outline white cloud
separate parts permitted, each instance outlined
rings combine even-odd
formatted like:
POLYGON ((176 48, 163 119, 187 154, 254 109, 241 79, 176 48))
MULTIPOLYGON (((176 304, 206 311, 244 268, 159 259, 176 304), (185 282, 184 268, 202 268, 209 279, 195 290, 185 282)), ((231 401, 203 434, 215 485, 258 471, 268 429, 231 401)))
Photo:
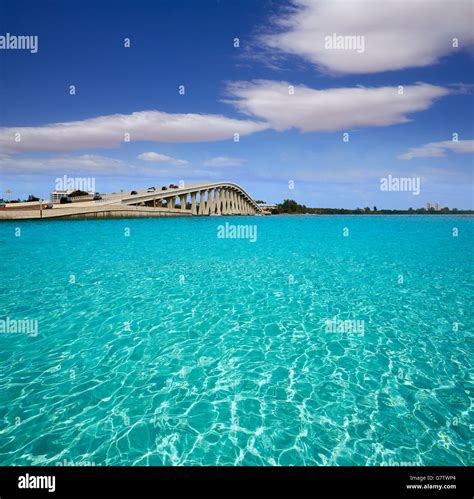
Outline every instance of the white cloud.
POLYGON ((204 161, 204 166, 217 167, 223 167, 242 166, 246 160, 241 158, 236 158, 220 156, 221 157, 216 157, 209 160, 204 161))
POLYGON ((410 149, 405 153, 398 156, 398 159, 409 160, 419 157, 444 157, 447 151, 462 154, 474 153, 474 140, 461 140, 455 141, 449 140, 447 141, 434 142, 425 144, 420 147, 410 149))
POLYGON ((360 87, 317 90, 303 86, 295 86, 293 96, 289 92, 289 83, 263 80, 258 80, 251 82, 237 82, 229 84, 228 91, 233 99, 225 101, 233 104, 243 113, 266 120, 275 129, 280 131, 295 127, 304 132, 347 130, 362 127, 375 127, 386 126, 410 121, 407 114, 428 109, 435 99, 450 93, 450 89, 422 83, 404 86, 403 95, 399 94, 398 87, 384 87, 372 88, 360 87))
MULTIPOLYGON (((112 115, 77 121, 49 124, 36 127, 18 127, 0 128, 0 155, 34 151, 62 153, 84 149, 116 148, 125 142, 125 134, 130 134, 130 142, 148 141, 157 142, 193 142, 233 140, 235 132, 243 136, 271 128, 281 131, 291 128, 297 128, 304 132, 348 130, 353 128, 386 126, 410 121, 408 114, 428 109, 436 98, 458 91, 422 83, 405 86, 403 95, 399 94, 398 87, 384 87, 372 88, 360 87, 317 90, 300 85, 294 87, 294 96, 289 93, 289 83, 282 81, 255 80, 250 82, 235 82, 228 85, 229 100, 225 100, 247 115, 250 119, 233 119, 220 115, 172 114, 155 111, 146 111, 125 115, 112 115), (15 141, 18 133, 21 141, 15 141)), ((176 166, 186 165, 187 161, 148 151, 138 157, 144 161, 171 164, 176 166)), ((209 166, 236 166, 236 158, 213 158, 216 163, 209 166)))
POLYGON ((330 72, 359 74, 426 66, 434 64, 442 57, 470 47, 474 42, 474 32, 472 28, 473 9, 471 0, 438 0, 434 2, 419 0, 292 0, 292 8, 282 11, 282 15, 274 18, 276 32, 262 36, 260 40, 267 47, 276 51, 300 56, 318 67, 330 72), (358 53, 354 50, 332 50, 325 48, 325 37, 334 34, 342 36, 364 36, 364 52, 358 53), (453 38, 458 38, 459 48, 453 47, 453 38))
POLYGON ((94 173, 106 172, 111 174, 122 173, 130 170, 130 166, 125 163, 124 161, 103 156, 86 154, 79 156, 58 156, 47 158, 30 158, 12 157, 5 155, 0 155, 0 171, 7 173, 8 172, 21 174, 26 173, 32 174, 39 173, 50 173, 54 172, 66 174, 75 171, 94 173))
POLYGON ((0 151, 8 153, 30 151, 66 152, 88 148, 92 149, 117 147, 124 142, 124 134, 129 133, 131 142, 142 141, 165 142, 183 142, 187 143, 226 140, 232 140, 235 132, 243 136, 266 129, 268 125, 250 120, 231 119, 221 115, 187 114, 173 114, 156 111, 143 111, 126 115, 118 114, 77 121, 50 124, 36 127, 18 127, 0 128, 0 151), (15 142, 15 133, 20 133, 21 142, 15 142))
POLYGON ((165 163, 177 166, 183 166, 189 164, 189 162, 185 160, 178 159, 162 154, 154 152, 146 152, 137 156, 137 159, 140 159, 144 161, 158 163, 165 163))
MULTIPOLYGON (((178 171, 172 166, 168 167, 170 161, 159 161, 152 165, 146 161, 138 165, 129 163, 122 160, 104 156, 86 154, 78 156, 66 155, 58 155, 47 157, 27 157, 15 155, 0 154, 0 174, 5 175, 68 175, 82 175, 115 177, 154 178, 158 175, 175 176, 178 171)), ((180 171, 188 177, 200 180, 209 177, 219 179, 219 170, 209 171, 193 167, 180 171)), ((238 158, 220 158, 226 159, 238 161, 238 158)), ((159 153, 150 153, 154 155, 159 153)), ((168 158, 168 156, 160 155, 168 158)))
POLYGON ((157 170, 156 167, 142 166, 137 166, 118 159, 97 155, 84 154, 79 156, 64 155, 42 158, 36 158, 17 156, 0 155, 0 171, 2 175, 42 175, 46 174, 51 175, 80 175, 122 177, 132 177, 145 176, 156 177, 157 174, 172 174, 173 172, 163 169, 157 170))

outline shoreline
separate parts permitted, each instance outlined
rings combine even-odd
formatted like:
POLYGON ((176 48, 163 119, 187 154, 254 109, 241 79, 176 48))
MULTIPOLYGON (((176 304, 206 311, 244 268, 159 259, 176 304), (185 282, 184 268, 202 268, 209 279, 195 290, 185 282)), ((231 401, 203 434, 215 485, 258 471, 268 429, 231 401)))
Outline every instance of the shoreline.
MULTIPOLYGON (((72 221, 103 220, 104 221, 111 220, 150 219, 173 219, 177 218, 196 219, 210 218, 214 220, 221 217, 192 216, 191 214, 177 213, 155 214, 151 213, 135 214, 123 212, 123 213, 112 215, 108 214, 96 216, 94 213, 90 216, 86 215, 72 215, 44 217, 0 218, 0 223, 5 222, 55 221, 61 221, 63 222, 72 221)), ((385 217, 428 217, 432 214, 392 214, 388 213, 384 214, 349 214, 289 214, 265 215, 263 218, 267 219, 272 218, 288 218, 292 217, 296 218, 305 217, 372 217, 376 216, 380 218, 385 217)), ((452 213, 448 214, 443 214, 435 215, 435 218, 441 217, 470 218, 474 218, 474 213, 452 213)), ((255 215, 223 215, 227 219, 232 219, 236 218, 244 220, 248 217, 255 217, 255 215)))

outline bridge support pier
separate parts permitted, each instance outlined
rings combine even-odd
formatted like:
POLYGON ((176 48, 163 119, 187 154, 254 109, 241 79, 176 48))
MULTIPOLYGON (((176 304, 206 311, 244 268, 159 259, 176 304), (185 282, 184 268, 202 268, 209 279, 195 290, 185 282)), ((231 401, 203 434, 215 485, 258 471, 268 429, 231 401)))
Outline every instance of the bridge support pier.
POLYGON ((230 196, 230 214, 233 215, 235 214, 235 194, 233 190, 230 190, 229 194, 230 196))
POLYGON ((225 199, 226 193, 224 188, 221 188, 220 191, 220 195, 221 213, 223 215, 227 214, 226 213, 225 199))
POLYGON ((209 191, 208 189, 208 207, 209 205, 208 214, 212 215, 213 213, 214 215, 215 205, 215 201, 214 199, 215 193, 214 189, 210 189, 209 191))
POLYGON ((226 189, 225 197, 226 207, 226 215, 230 215, 231 213, 231 205, 230 194, 230 190, 228 190, 226 189))
POLYGON ((199 191, 199 200, 198 215, 204 215, 205 208, 205 204, 204 197, 205 191, 199 191))
POLYGON ((219 216, 221 213, 221 190, 220 188, 216 188, 215 192, 216 202, 216 212, 219 216))
POLYGON ((204 195, 206 199, 204 202, 204 215, 209 215, 209 204, 211 200, 209 199, 210 193, 209 189, 208 191, 207 189, 206 192, 204 195))
POLYGON ((227 215, 231 215, 232 214, 231 199, 231 192, 230 190, 226 190, 226 211, 227 215))
POLYGON ((235 214, 235 194, 233 190, 230 190, 229 195, 230 193, 230 214, 233 215, 235 214))

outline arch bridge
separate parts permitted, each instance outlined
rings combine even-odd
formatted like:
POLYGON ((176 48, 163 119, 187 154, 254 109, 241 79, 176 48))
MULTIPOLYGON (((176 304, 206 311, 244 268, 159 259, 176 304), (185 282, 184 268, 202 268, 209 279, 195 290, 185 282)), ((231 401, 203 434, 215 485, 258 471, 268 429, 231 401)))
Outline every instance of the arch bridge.
POLYGON ((83 200, 66 204, 56 204, 40 202, 10 203, 0 211, 0 220, 17 219, 86 218, 161 217, 180 216, 247 215, 263 214, 262 210, 246 191, 237 184, 229 182, 216 182, 214 183, 199 183, 163 190, 159 188, 155 190, 145 189, 129 192, 118 192, 105 195, 99 200, 83 200))
POLYGON ((151 192, 147 189, 136 191, 136 194, 120 193, 120 198, 115 194, 105 197, 102 202, 108 204, 116 204, 142 206, 157 208, 166 208, 173 211, 178 209, 196 216, 217 215, 254 215, 262 211, 249 194, 237 184, 229 182, 218 182, 214 183, 207 183, 191 184, 165 190, 156 190, 151 192))

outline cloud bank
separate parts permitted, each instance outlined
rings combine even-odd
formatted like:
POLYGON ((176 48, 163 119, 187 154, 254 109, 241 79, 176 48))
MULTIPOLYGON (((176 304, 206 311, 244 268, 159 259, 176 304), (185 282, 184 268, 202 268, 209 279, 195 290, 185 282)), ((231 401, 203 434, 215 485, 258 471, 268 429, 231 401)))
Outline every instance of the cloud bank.
POLYGON ((471 0, 438 0, 434 2, 418 0, 411 1, 397 0, 293 0, 291 8, 284 10, 280 16, 274 18, 274 32, 260 37, 260 42, 273 51, 299 56, 319 68, 333 73, 348 74, 373 73, 435 64, 443 57, 472 46, 474 42, 474 32, 472 28, 473 8, 471 0), (333 50, 326 48, 325 37, 335 34, 341 36, 364 36, 364 50, 361 54, 354 50, 333 50), (457 38, 459 46, 453 48, 453 38, 457 38))
MULTIPOLYGON (((323 132, 346 131, 357 128, 380 127, 403 123, 410 121, 409 114, 429 109, 436 99, 458 90, 422 83, 404 86, 402 95, 397 87, 355 87, 318 90, 301 85, 293 86, 284 81, 256 80, 229 83, 227 87, 228 98, 223 101, 232 105, 250 119, 236 119, 218 115, 192 114, 174 114, 155 111, 143 111, 126 115, 118 114, 76 121, 48 124, 42 126, 0 128, 0 154, 12 154, 26 152, 45 152, 64 153, 86 149, 106 149, 117 148, 123 143, 144 141, 167 143, 209 142, 233 139, 236 133, 243 136, 270 129, 281 131, 296 128, 303 132, 323 132)), ((186 160, 178 159, 155 152, 144 152, 137 157, 143 161, 181 166, 188 164, 186 160)), ((208 160, 207 166, 239 166, 243 162, 238 158, 219 157, 208 160)))
POLYGON ((279 131, 296 128, 304 132, 337 131, 363 127, 378 127, 404 123, 410 121, 408 114, 428 109, 436 99, 450 93, 450 89, 422 83, 404 86, 403 95, 399 94, 398 87, 382 87, 372 88, 360 87, 317 90, 303 86, 293 86, 290 94, 290 83, 264 80, 256 80, 251 82, 237 82, 228 84, 228 92, 231 98, 225 101, 232 104, 245 114, 265 120, 273 128, 279 131))
POLYGON ((461 140, 455 141, 450 140, 446 141, 434 142, 425 144, 420 147, 410 149, 405 153, 398 156, 397 158, 403 160, 409 160, 420 157, 444 157, 448 151, 460 154, 474 153, 474 140, 461 140))
POLYGON ((22 158, 14 156, 0 155, 0 169, 3 173, 26 174, 36 174, 45 172, 63 174, 78 171, 91 174, 100 173, 107 173, 111 175, 133 174, 134 167, 121 160, 103 156, 97 155, 84 154, 79 156, 64 155, 47 158, 22 158))
POLYGON ((190 163, 186 160, 177 159, 166 155, 154 152, 146 152, 137 156, 137 160, 138 159, 149 162, 158 163, 164 163, 173 165, 178 166, 184 166, 190 163))
POLYGON ((9 153, 31 151, 65 152, 83 149, 94 149, 115 148, 124 143, 128 133, 130 142, 145 141, 176 143, 185 143, 232 140, 235 133, 245 136, 268 128, 266 124, 250 120, 231 119, 221 115, 189 114, 173 114, 156 111, 143 111, 126 115, 118 114, 77 121, 50 124, 36 127, 18 127, 0 128, 0 152, 9 153), (15 141, 19 132, 21 141, 15 141))

